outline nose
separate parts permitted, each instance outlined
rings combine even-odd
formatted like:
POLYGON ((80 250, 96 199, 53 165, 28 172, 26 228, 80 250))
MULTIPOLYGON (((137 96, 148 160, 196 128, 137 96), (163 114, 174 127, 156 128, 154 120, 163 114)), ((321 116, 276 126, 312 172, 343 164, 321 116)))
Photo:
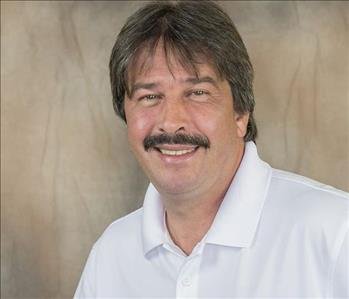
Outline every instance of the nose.
POLYGON ((160 113, 159 117, 158 128, 161 133, 167 133, 174 134, 183 131, 187 131, 189 117, 185 101, 180 99, 168 99, 163 102, 163 106, 160 113))

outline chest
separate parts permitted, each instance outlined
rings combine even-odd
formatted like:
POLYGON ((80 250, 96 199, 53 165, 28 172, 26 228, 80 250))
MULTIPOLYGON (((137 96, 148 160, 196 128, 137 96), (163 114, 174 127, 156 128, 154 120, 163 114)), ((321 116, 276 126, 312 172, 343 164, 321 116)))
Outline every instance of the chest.
POLYGON ((271 244, 266 243, 249 248, 238 248, 219 246, 211 244, 206 244, 201 254, 194 257, 181 257, 170 252, 163 248, 158 248, 149 259, 134 257, 124 257, 121 264, 116 267, 111 267, 108 281, 101 281, 99 289, 104 291, 103 295, 125 297, 168 297, 172 298, 189 297, 283 297, 287 296, 296 297, 326 297, 329 268, 326 259, 313 248, 309 242, 305 242, 302 238, 276 238, 271 244))

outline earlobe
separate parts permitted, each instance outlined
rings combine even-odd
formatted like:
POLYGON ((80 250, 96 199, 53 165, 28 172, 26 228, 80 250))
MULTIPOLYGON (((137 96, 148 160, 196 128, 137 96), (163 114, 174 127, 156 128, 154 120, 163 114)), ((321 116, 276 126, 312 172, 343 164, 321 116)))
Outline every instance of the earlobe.
POLYGON ((249 117, 249 113, 245 113, 243 114, 236 114, 235 119, 235 120, 237 127, 237 136, 243 139, 247 132, 247 128, 249 117))

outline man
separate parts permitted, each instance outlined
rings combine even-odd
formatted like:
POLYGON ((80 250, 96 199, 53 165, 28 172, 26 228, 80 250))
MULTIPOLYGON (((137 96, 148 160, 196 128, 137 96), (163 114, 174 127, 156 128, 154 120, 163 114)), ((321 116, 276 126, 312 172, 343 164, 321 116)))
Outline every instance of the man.
POLYGON ((132 15, 122 29, 114 46, 110 62, 111 83, 115 110, 127 123, 128 137, 131 148, 151 182, 146 194, 143 207, 110 225, 93 247, 75 295, 76 298, 157 297, 332 297, 348 295, 347 279, 348 247, 348 194, 297 175, 273 169, 258 157, 255 142, 257 131, 253 116, 254 100, 252 89, 253 70, 245 47, 230 18, 213 2, 168 2, 150 3, 132 15))

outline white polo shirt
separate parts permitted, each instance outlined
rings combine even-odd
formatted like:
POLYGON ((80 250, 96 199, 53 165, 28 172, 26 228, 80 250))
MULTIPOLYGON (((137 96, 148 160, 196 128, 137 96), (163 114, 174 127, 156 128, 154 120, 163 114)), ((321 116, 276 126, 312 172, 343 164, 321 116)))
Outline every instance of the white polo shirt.
POLYGON ((164 211, 159 194, 151 183, 148 188, 142 208, 112 223, 94 245, 89 257, 74 298, 129 298, 133 297, 152 298, 208 297, 253 298, 259 297, 272 298, 322 298, 349 297, 348 284, 348 214, 349 208, 348 194, 298 175, 274 169, 259 159, 254 143, 250 142, 246 144, 243 160, 223 201, 211 227, 201 242, 197 244, 190 256, 186 256, 172 241, 164 224, 164 211))

